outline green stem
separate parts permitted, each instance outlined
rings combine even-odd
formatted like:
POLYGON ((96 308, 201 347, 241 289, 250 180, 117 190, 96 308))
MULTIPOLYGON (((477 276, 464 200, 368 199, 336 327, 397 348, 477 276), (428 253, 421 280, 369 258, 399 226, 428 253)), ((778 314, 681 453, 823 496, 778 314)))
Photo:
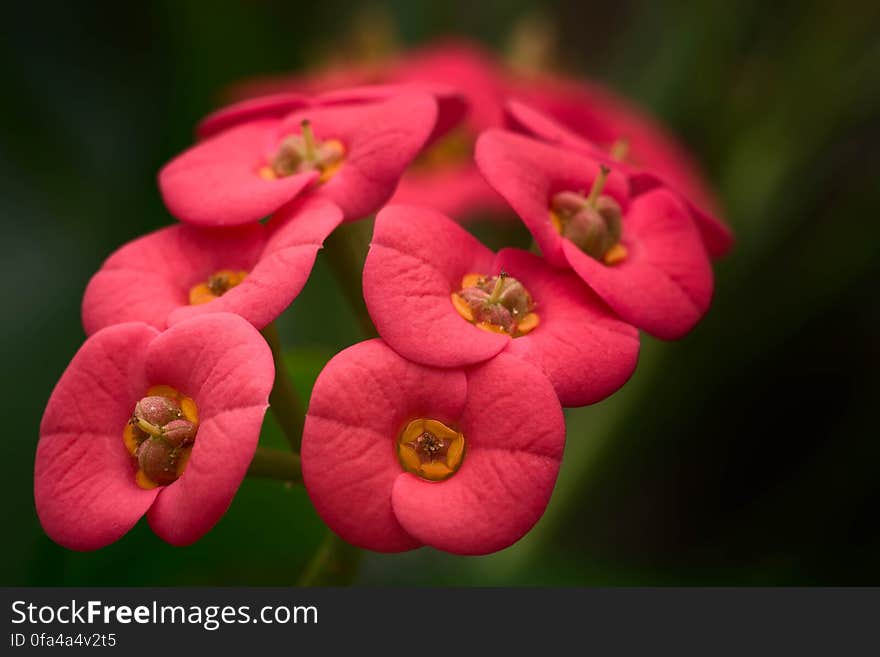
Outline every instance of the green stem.
POLYGON ((355 314, 362 333, 368 338, 377 337, 377 333, 368 312, 363 298, 362 279, 363 267, 368 246, 371 222, 364 220, 359 222, 344 224, 335 230, 325 241, 324 254, 343 293, 355 314))
POLYGON ((299 586, 337 586, 350 584, 356 575, 362 555, 361 550, 345 542, 333 533, 329 531, 304 571, 299 581, 299 586))
POLYGON ((247 475, 251 477, 272 479, 282 481, 288 484, 294 484, 301 483, 302 479, 299 455, 284 451, 268 448, 258 447, 250 464, 247 475))
POLYGON ((275 381, 269 397, 270 406, 284 433, 292 449, 296 453, 300 452, 305 415, 305 410, 293 386, 285 365, 278 331, 275 323, 270 323, 261 331, 271 349, 275 367, 275 381))

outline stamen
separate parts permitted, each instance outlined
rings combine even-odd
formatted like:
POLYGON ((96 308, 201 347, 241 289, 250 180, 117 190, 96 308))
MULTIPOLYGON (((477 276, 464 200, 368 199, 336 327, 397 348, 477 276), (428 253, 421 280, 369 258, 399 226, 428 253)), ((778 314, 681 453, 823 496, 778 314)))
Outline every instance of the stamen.
POLYGON ((453 306, 462 318, 483 330, 495 333, 508 335, 514 338, 524 336, 539 325, 539 316, 533 312, 535 304, 530 295, 520 282, 513 278, 507 272, 503 271, 493 278, 474 273, 469 273, 462 278, 461 287, 458 292, 453 292, 450 297, 453 306))
POLYGON ((616 161, 624 161, 629 153, 630 143, 628 138, 623 137, 615 141, 610 147, 609 152, 612 158, 616 161))
POLYGON ((136 405, 131 419, 123 429, 122 438, 126 449, 131 455, 136 467, 135 483, 142 488, 148 489, 172 483, 183 474, 198 428, 198 410, 194 400, 181 394, 170 385, 152 386, 136 405))
POLYGON ((498 303, 502 290, 504 286, 504 282, 508 275, 507 273, 502 270, 498 276, 495 283, 492 293, 487 302, 488 303, 498 303))
POLYGON ((437 420, 421 418, 409 422, 399 436, 396 449, 399 461, 404 470, 429 481, 442 481, 453 475, 461 465, 464 456, 465 440, 463 434, 437 420))
POLYGON ((586 204, 591 207, 595 208, 599 197, 605 184, 607 177, 611 169, 604 165, 599 166, 600 171, 598 176, 595 179, 591 188, 589 195, 586 200, 586 204))
POLYGON ((304 154, 304 160, 310 163, 315 163, 316 143, 314 134, 312 130, 310 121, 308 119, 304 119, 301 123, 301 129, 305 147, 304 154))

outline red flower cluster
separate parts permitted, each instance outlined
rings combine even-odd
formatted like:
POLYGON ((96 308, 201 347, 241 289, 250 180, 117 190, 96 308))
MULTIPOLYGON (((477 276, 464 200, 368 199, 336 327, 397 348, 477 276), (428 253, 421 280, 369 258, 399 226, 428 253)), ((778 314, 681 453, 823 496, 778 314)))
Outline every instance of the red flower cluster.
POLYGON ((144 513, 157 534, 173 544, 190 544, 224 514, 252 459, 275 373, 270 352, 259 332, 287 308, 303 288, 323 241, 342 223, 378 213, 363 276, 364 299, 381 339, 355 345, 330 360, 314 387, 302 437, 302 479, 321 517, 344 539, 371 550, 400 551, 426 544, 458 554, 481 554, 505 548, 523 536, 542 515, 554 487, 566 437, 562 408, 596 403, 621 387, 635 370, 640 329, 667 340, 685 335, 708 310, 713 286, 710 258, 728 251, 732 234, 713 214, 714 202, 685 153, 650 121, 603 89, 551 77, 519 79, 478 49, 447 44, 392 61, 380 69, 346 71, 350 88, 328 89, 320 77, 262 83, 259 94, 214 113, 197 126, 199 141, 160 170, 159 187, 170 213, 182 222, 137 239, 110 256, 85 290, 82 318, 88 338, 52 392, 43 420, 35 470, 35 505, 47 534, 72 549, 95 549, 120 538, 144 513), (483 212, 503 213, 508 205, 526 225, 542 255, 505 247, 495 254, 458 223, 483 212))

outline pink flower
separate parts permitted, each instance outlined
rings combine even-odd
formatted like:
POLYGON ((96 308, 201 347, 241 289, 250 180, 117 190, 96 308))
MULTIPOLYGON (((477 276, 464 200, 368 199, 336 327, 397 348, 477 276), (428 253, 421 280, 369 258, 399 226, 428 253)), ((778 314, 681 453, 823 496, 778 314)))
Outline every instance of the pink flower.
POLYGON ((660 173, 649 168, 637 166, 628 162, 625 157, 619 161, 606 151, 560 124, 548 116, 518 101, 511 101, 505 106, 506 120, 511 129, 585 154, 624 173, 630 181, 630 186, 637 194, 659 187, 669 189, 683 204, 700 232, 702 240, 711 256, 718 257, 728 252, 733 244, 733 234, 723 222, 697 207, 692 201, 666 181, 660 173))
POLYGON ((550 380, 563 406, 583 406, 603 399, 624 384, 635 368, 639 349, 638 331, 618 319, 573 272, 554 269, 535 255, 512 248, 493 253, 453 221, 434 210, 410 206, 388 206, 379 213, 364 271, 364 298, 380 336, 398 353, 415 362, 438 367, 460 367, 485 361, 505 350, 539 367, 550 380), (497 284, 497 300, 491 302, 497 284))
POLYGON ((553 490, 563 450, 565 429, 561 409, 550 384, 537 368, 506 354, 469 369, 434 369, 406 361, 378 339, 347 348, 331 360, 320 375, 313 390, 303 438, 302 461, 304 484, 321 518, 343 539, 361 547, 384 552, 404 551, 425 544, 457 554, 483 554, 503 549, 520 539, 542 515, 553 490))
POLYGON ((699 233, 676 195, 660 187, 631 199, 626 176, 591 157, 505 131, 494 130, 485 132, 478 141, 476 159, 482 173, 525 222, 546 259, 557 267, 571 267, 623 320, 658 337, 671 340, 683 336, 701 319, 710 304, 714 282, 711 267, 699 233))
POLYGON ((319 94, 317 101, 332 98, 337 87, 381 83, 387 85, 421 85, 436 89, 452 88, 461 93, 467 102, 468 112, 453 130, 442 118, 452 114, 441 111, 436 133, 444 135, 420 156, 402 179, 392 202, 427 205, 455 217, 485 213, 504 213, 508 208, 494 190, 486 184, 473 162, 473 147, 478 134, 484 129, 503 126, 502 104, 506 94, 505 74, 492 55, 478 46, 462 41, 445 41, 396 57, 379 65, 336 67, 305 76, 286 76, 256 79, 239 85, 233 90, 233 97, 249 99, 266 94, 319 94))
POLYGON ((239 317, 227 313, 192 318, 161 333, 144 323, 126 323, 107 328, 90 337, 76 354, 53 391, 42 420, 36 457, 34 493, 37 513, 44 530, 55 542, 74 550, 93 550, 112 543, 128 532, 145 513, 152 529, 171 545, 188 545, 204 535, 224 514, 244 476, 255 451, 274 375, 271 352, 257 330, 239 317))
MULTIPOLYGON (((581 137, 607 151, 624 142, 628 147, 628 158, 630 162, 657 172, 687 198, 709 215, 718 216, 718 203, 693 158, 658 122, 625 99, 599 84, 551 75, 532 76, 514 79, 509 88, 510 97, 520 99, 556 120, 581 137)), ((717 244, 710 242, 710 252, 715 256, 722 255, 730 246, 730 236, 727 232, 726 242, 723 234, 715 236, 722 240, 717 244)))
POLYGON ((387 73, 394 81, 410 83, 418 82, 448 85, 460 91, 468 101, 469 111, 464 121, 420 157, 403 178, 391 202, 429 206, 450 216, 465 218, 483 213, 501 216, 507 209, 503 201, 481 176, 473 161, 473 149, 478 134, 487 128, 503 126, 502 106, 505 95, 503 70, 486 51, 466 42, 448 41, 413 52, 395 62, 387 73))
POLYGON ((467 111, 466 101, 458 92, 447 85, 412 84, 360 86, 334 90, 311 97, 296 93, 286 92, 246 99, 219 109, 206 117, 197 125, 196 134, 202 140, 236 126, 258 119, 280 119, 294 111, 310 107, 324 107, 338 105, 368 104, 387 100, 405 93, 425 93, 433 96, 437 102, 438 117, 433 133, 427 143, 432 142, 443 135, 459 122, 467 111))
POLYGON ((281 119, 292 112, 313 105, 313 101, 307 96, 298 93, 284 92, 275 94, 250 98, 219 109, 213 112, 200 121, 196 128, 196 135, 201 139, 206 139, 232 127, 260 119, 281 119))
POLYGON ((178 224, 161 229, 126 244, 109 257, 87 286, 82 305, 83 325, 89 335, 105 327, 128 321, 141 321, 160 329, 203 313, 232 312, 244 317, 259 330, 275 319, 297 296, 306 282, 323 241, 342 221, 341 211, 329 201, 313 197, 288 206, 269 222, 226 228, 207 228, 178 224))
POLYGON ((377 210, 392 194, 402 173, 433 133, 437 117, 437 104, 432 96, 421 93, 406 93, 381 102, 300 109, 282 118, 262 118, 232 127, 197 144, 167 164, 159 173, 160 190, 171 214, 188 223, 207 226, 229 226, 255 222, 275 212, 307 190, 317 187, 319 194, 331 200, 342 209, 346 220, 359 219, 377 210))

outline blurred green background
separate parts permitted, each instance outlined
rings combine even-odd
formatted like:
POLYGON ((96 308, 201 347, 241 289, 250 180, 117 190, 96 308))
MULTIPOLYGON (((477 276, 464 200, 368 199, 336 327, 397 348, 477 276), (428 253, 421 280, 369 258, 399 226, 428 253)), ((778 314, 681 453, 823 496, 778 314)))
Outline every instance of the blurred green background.
MULTIPOLYGON (((880 4, 856 1, 783 3, 709 1, 704 3, 463 1, 401 0, 379 4, 393 20, 403 46, 417 46, 448 32, 471 37, 502 52, 512 27, 537 11, 557 26, 560 57, 570 67, 613 86, 660 116, 698 156, 717 188, 739 239, 734 253, 718 265, 715 303, 705 321, 684 341, 666 344, 645 337, 638 372, 625 388, 605 403, 568 413, 568 443, 559 483, 546 515, 527 537, 503 553, 481 558, 452 557, 426 548, 402 555, 366 555, 356 582, 370 584, 880 584, 880 432, 877 427, 880 299, 880 4)), ((120 542, 93 554, 74 554, 55 545, 42 533, 33 510, 32 469, 40 416, 53 385, 84 338, 78 308, 85 284, 106 256, 124 242, 170 221, 154 185, 158 167, 190 142, 194 123, 215 106, 223 86, 250 75, 301 69, 345 41, 347 22, 359 14, 361 5, 333 0, 308 3, 259 0, 223 2, 17 3, 5 7, 2 47, 3 102, 0 106, 3 317, 3 444, 1 584, 293 584, 325 532, 301 488, 249 479, 218 526, 192 548, 172 549, 142 524, 120 542)), ((303 393, 328 356, 360 339, 355 322, 320 256, 314 276, 280 324, 303 393)), ((267 442, 278 441, 274 426, 267 426, 267 442)))

